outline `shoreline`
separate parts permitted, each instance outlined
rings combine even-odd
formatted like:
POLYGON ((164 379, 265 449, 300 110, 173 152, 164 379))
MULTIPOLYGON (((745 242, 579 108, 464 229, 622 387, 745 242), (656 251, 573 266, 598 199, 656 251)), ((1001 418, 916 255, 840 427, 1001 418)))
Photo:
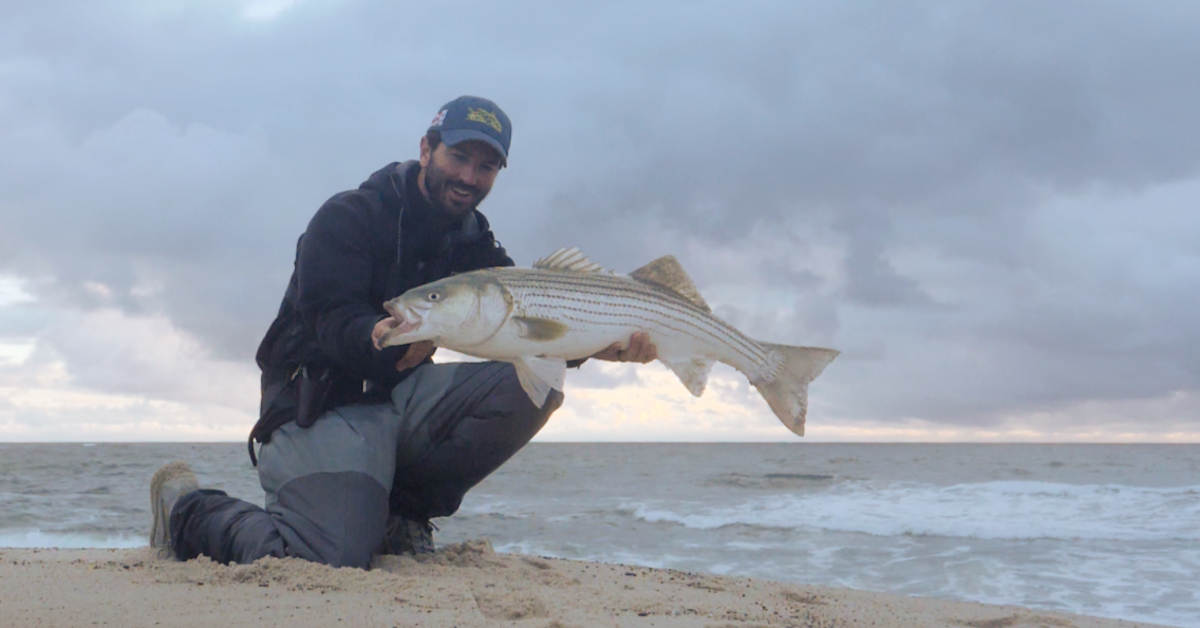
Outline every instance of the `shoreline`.
POLYGON ((881 626, 903 628, 1105 628, 1155 626, 1150 624, 1019 607, 945 600, 691 572, 513 554, 496 554, 487 540, 442 546, 435 554, 418 559, 402 556, 377 557, 370 571, 331 568, 297 559, 263 559, 251 565, 219 565, 204 557, 186 562, 161 559, 151 549, 0 549, 0 613, 7 627, 98 625, 119 626, 275 626, 295 628, 310 626, 424 626, 432 628, 507 626, 538 628, 589 628, 593 626, 740 628, 881 626))

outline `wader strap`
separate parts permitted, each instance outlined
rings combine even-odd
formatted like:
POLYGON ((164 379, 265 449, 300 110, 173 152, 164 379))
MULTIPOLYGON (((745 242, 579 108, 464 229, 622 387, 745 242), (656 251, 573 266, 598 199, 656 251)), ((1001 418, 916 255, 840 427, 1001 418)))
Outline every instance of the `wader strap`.
POLYGON ((270 416, 270 411, 281 394, 295 378, 299 374, 301 369, 297 368, 288 378, 273 383, 264 388, 260 410, 260 417, 252 429, 248 439, 248 452, 253 466, 257 467, 257 459, 254 448, 254 443, 257 438, 262 443, 270 439, 269 433, 279 426, 277 425, 269 425, 263 420, 270 416))

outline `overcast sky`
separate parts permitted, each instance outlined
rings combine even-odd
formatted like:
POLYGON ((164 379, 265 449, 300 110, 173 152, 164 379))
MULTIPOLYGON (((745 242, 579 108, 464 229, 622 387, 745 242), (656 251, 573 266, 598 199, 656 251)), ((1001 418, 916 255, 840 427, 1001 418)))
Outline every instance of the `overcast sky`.
MULTIPOLYGON (((1200 422, 1200 2, 1105 1, 631 2, 409 2, 333 0, 153 0, 101 1, 9 0, 0 5, 0 440, 241 440, 256 418, 259 380, 252 356, 278 306, 292 266, 295 241, 321 202, 390 162, 416 158, 420 137, 442 104, 464 93, 492 98, 515 124, 509 163, 481 208, 518 264, 527 265, 557 247, 576 245, 604 266, 625 273, 664 253, 677 256, 719 315, 762 341, 834 347, 845 352, 811 388, 808 440, 1199 441, 1200 422)), ((539 438, 546 440, 794 440, 738 372, 719 366, 704 397, 694 400, 665 367, 592 364, 568 375, 568 400, 539 438)))

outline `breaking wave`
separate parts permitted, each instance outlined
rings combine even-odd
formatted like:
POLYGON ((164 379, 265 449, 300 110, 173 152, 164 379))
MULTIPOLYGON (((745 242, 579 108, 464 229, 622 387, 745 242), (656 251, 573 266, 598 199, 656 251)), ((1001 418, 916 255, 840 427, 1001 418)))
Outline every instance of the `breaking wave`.
POLYGON ((989 539, 1031 539, 1200 540, 1200 531, 1194 523, 1200 519, 1200 486, 1173 488, 1153 488, 1112 485, 1076 485, 1029 481, 999 481, 943 487, 915 484, 878 486, 868 482, 848 482, 826 491, 752 498, 734 506, 712 507, 676 502, 626 503, 635 518, 650 523, 673 523, 696 529, 712 529, 734 525, 792 529, 803 528, 862 533, 880 536, 927 535, 989 539))
POLYGON ((126 549, 148 546, 147 538, 124 535, 103 535, 80 533, 43 532, 37 529, 25 530, 10 530, 0 531, 0 548, 20 548, 101 549, 126 549))

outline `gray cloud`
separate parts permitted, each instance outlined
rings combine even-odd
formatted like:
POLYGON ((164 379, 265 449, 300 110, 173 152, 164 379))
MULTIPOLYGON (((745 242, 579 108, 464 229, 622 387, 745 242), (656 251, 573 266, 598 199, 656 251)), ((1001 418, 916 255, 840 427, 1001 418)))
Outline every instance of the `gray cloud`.
MULTIPOLYGON (((1200 38, 1200 10, 1191 2, 822 3, 607 3, 596 5, 458 3, 450 32, 443 6, 307 0, 271 20, 246 20, 238 3, 7 3, 0 11, 0 271, 23 277, 47 317, 104 309, 166 317, 219 359, 248 362, 283 293, 296 237, 324 198, 355 185, 387 161, 414 158, 420 134, 439 104, 465 92, 501 102, 516 124, 511 164, 485 206, 500 238, 523 264, 560 245, 578 245, 603 264, 625 272, 661 254, 677 254, 722 316, 763 339, 838 346, 847 353, 816 386, 843 415, 888 421, 913 416, 951 423, 992 424, 1014 413, 1094 400, 1149 398, 1199 388, 1200 224, 1188 217, 1200 199, 1200 38)), ((56 345, 75 373, 98 388, 159 393, 170 383, 138 384, 136 367, 105 375, 100 354, 56 345)), ((27 309, 0 309, 0 336, 35 333, 27 309)), ((613 385, 598 375, 580 385, 613 385)))

